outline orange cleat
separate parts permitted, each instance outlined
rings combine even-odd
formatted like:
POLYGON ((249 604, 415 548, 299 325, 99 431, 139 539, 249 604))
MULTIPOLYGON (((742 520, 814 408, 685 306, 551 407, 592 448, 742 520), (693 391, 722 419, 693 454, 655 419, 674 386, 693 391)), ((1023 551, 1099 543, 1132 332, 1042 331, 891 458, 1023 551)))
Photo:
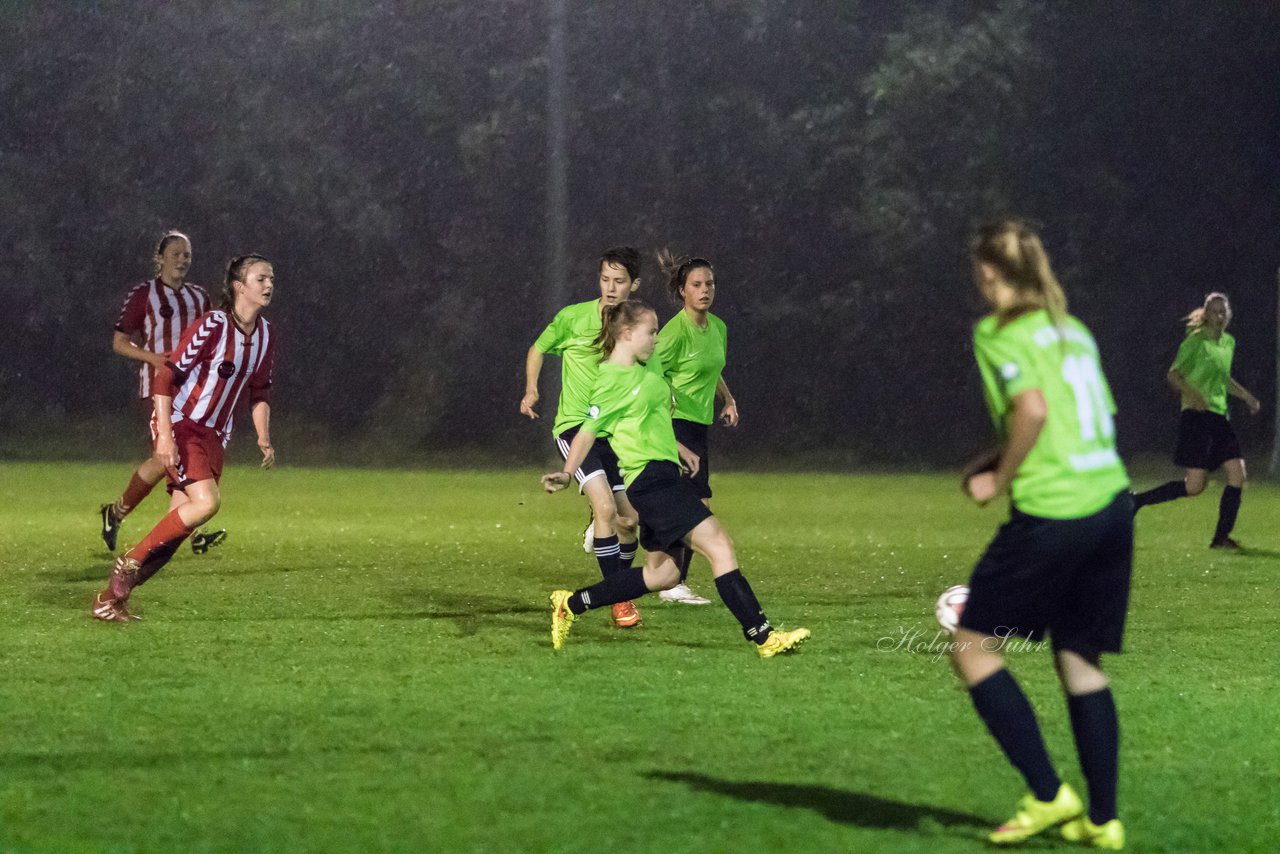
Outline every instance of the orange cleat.
POLYGON ((641 616, 633 601, 626 601, 612 605, 612 618, 615 625, 621 628, 628 628, 638 626, 641 622, 641 616))

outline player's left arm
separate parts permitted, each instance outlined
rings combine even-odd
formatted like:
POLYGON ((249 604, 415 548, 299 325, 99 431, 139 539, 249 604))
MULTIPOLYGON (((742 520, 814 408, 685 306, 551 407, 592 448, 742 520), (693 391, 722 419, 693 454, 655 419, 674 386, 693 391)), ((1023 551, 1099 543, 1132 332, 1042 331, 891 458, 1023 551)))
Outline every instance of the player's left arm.
POLYGON ((1008 434, 995 469, 973 475, 968 482, 969 495, 979 504, 986 504, 997 496, 1008 490, 1019 468, 1036 444, 1047 418, 1047 404, 1041 389, 1029 388, 1011 398, 1008 434))
POLYGON ((263 455, 262 468, 269 469, 274 466, 276 454, 270 439, 270 396, 273 379, 274 347, 274 337, 268 340, 267 351, 249 383, 249 395, 252 419, 257 436, 257 443, 263 455))
POLYGON ((725 403, 720 416, 722 423, 730 427, 736 427, 739 422, 739 414, 735 399, 731 393, 722 375, 717 379, 716 397, 725 403))
POLYGON ((264 469, 271 469, 275 462, 275 452, 270 440, 270 404, 265 399, 253 404, 251 411, 252 420, 257 434, 257 443, 263 455, 261 466, 264 469))
POLYGON ((1261 408, 1260 402, 1257 398, 1232 377, 1228 377, 1228 392, 1233 396, 1244 401, 1249 410, 1251 415, 1257 415, 1261 408))

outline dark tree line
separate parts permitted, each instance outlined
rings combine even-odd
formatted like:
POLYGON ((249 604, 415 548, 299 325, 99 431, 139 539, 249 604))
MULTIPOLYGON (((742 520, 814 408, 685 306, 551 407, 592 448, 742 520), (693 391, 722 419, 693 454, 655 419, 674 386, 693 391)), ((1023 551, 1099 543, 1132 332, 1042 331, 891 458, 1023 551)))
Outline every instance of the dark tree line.
MULTIPOLYGON (((857 461, 945 460, 980 444, 987 431, 967 353, 968 330, 978 311, 964 255, 965 234, 978 219, 1015 211, 1039 221, 1077 313, 1096 330, 1121 408, 1122 441, 1130 451, 1163 450, 1176 406, 1162 379, 1179 337, 1178 319, 1207 290, 1226 289, 1237 301, 1238 376, 1266 399, 1273 387, 1280 144, 1278 12, 1274 4, 973 2, 841 1, 573 2, 569 25, 571 298, 593 296, 593 257, 607 244, 631 242, 647 250, 644 296, 669 314, 651 251, 666 244, 714 258, 721 286, 716 309, 730 325, 730 381, 747 418, 734 444, 762 451, 784 443, 796 454, 830 448, 857 461)), ((542 4, 523 2, 175 2, 9 3, 0 12, 0 231, 10 252, 3 281, 7 333, 0 345, 0 453, 15 452, 30 433, 112 418, 125 410, 131 371, 109 352, 110 327, 126 286, 148 274, 150 241, 169 225, 189 230, 196 246, 195 280, 216 287, 224 257, 255 248, 276 260, 281 297, 271 311, 282 345, 277 430, 317 456, 358 445, 386 462, 471 446, 525 453, 542 446, 547 423, 523 424, 516 412, 524 350, 551 315, 543 269, 547 59, 542 4)), ((1271 438, 1264 423, 1244 428, 1255 449, 1271 438)))

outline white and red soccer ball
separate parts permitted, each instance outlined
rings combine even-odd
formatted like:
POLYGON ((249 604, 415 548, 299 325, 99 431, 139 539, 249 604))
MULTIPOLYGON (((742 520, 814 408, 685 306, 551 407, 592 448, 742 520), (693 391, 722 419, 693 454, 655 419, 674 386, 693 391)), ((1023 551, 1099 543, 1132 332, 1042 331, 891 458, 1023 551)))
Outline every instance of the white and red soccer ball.
POLYGON ((949 634, 954 634, 959 624, 960 619, 969 596, 969 588, 964 585, 955 585, 946 589, 939 597, 935 605, 935 616, 942 629, 949 634))

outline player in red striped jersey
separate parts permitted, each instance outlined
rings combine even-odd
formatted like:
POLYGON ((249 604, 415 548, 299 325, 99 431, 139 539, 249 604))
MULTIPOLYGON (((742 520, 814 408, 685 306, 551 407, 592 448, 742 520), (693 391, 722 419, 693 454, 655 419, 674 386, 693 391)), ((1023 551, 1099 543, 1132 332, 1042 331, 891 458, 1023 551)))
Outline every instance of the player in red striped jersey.
MULTIPOLYGON (((156 372, 175 348, 184 329, 213 307, 209 296, 203 288, 183 280, 191 265, 192 249, 189 237, 180 231, 170 230, 160 237, 154 256, 156 277, 135 286, 127 295, 115 327, 112 345, 114 353, 140 363, 138 394, 150 411, 152 389, 156 372)), ((153 455, 138 466, 121 496, 113 502, 101 505, 102 537, 109 550, 114 552, 122 521, 150 492, 166 473, 163 466, 153 455)), ((225 538, 225 531, 197 534, 193 539, 193 550, 202 553, 225 538)))
POLYGON ((275 286, 272 263, 257 254, 235 257, 228 266, 221 310, 208 312, 186 328, 170 359, 156 373, 153 394, 154 411, 152 421, 156 459, 164 466, 177 503, 152 531, 129 551, 117 557, 107 587, 94 598, 93 617, 111 622, 136 619, 126 608, 131 591, 159 571, 197 527, 212 518, 220 508, 219 482, 225 447, 230 437, 234 411, 241 398, 248 397, 264 468, 271 468, 276 458, 269 436, 273 343, 269 324, 259 313, 270 304, 275 286))

